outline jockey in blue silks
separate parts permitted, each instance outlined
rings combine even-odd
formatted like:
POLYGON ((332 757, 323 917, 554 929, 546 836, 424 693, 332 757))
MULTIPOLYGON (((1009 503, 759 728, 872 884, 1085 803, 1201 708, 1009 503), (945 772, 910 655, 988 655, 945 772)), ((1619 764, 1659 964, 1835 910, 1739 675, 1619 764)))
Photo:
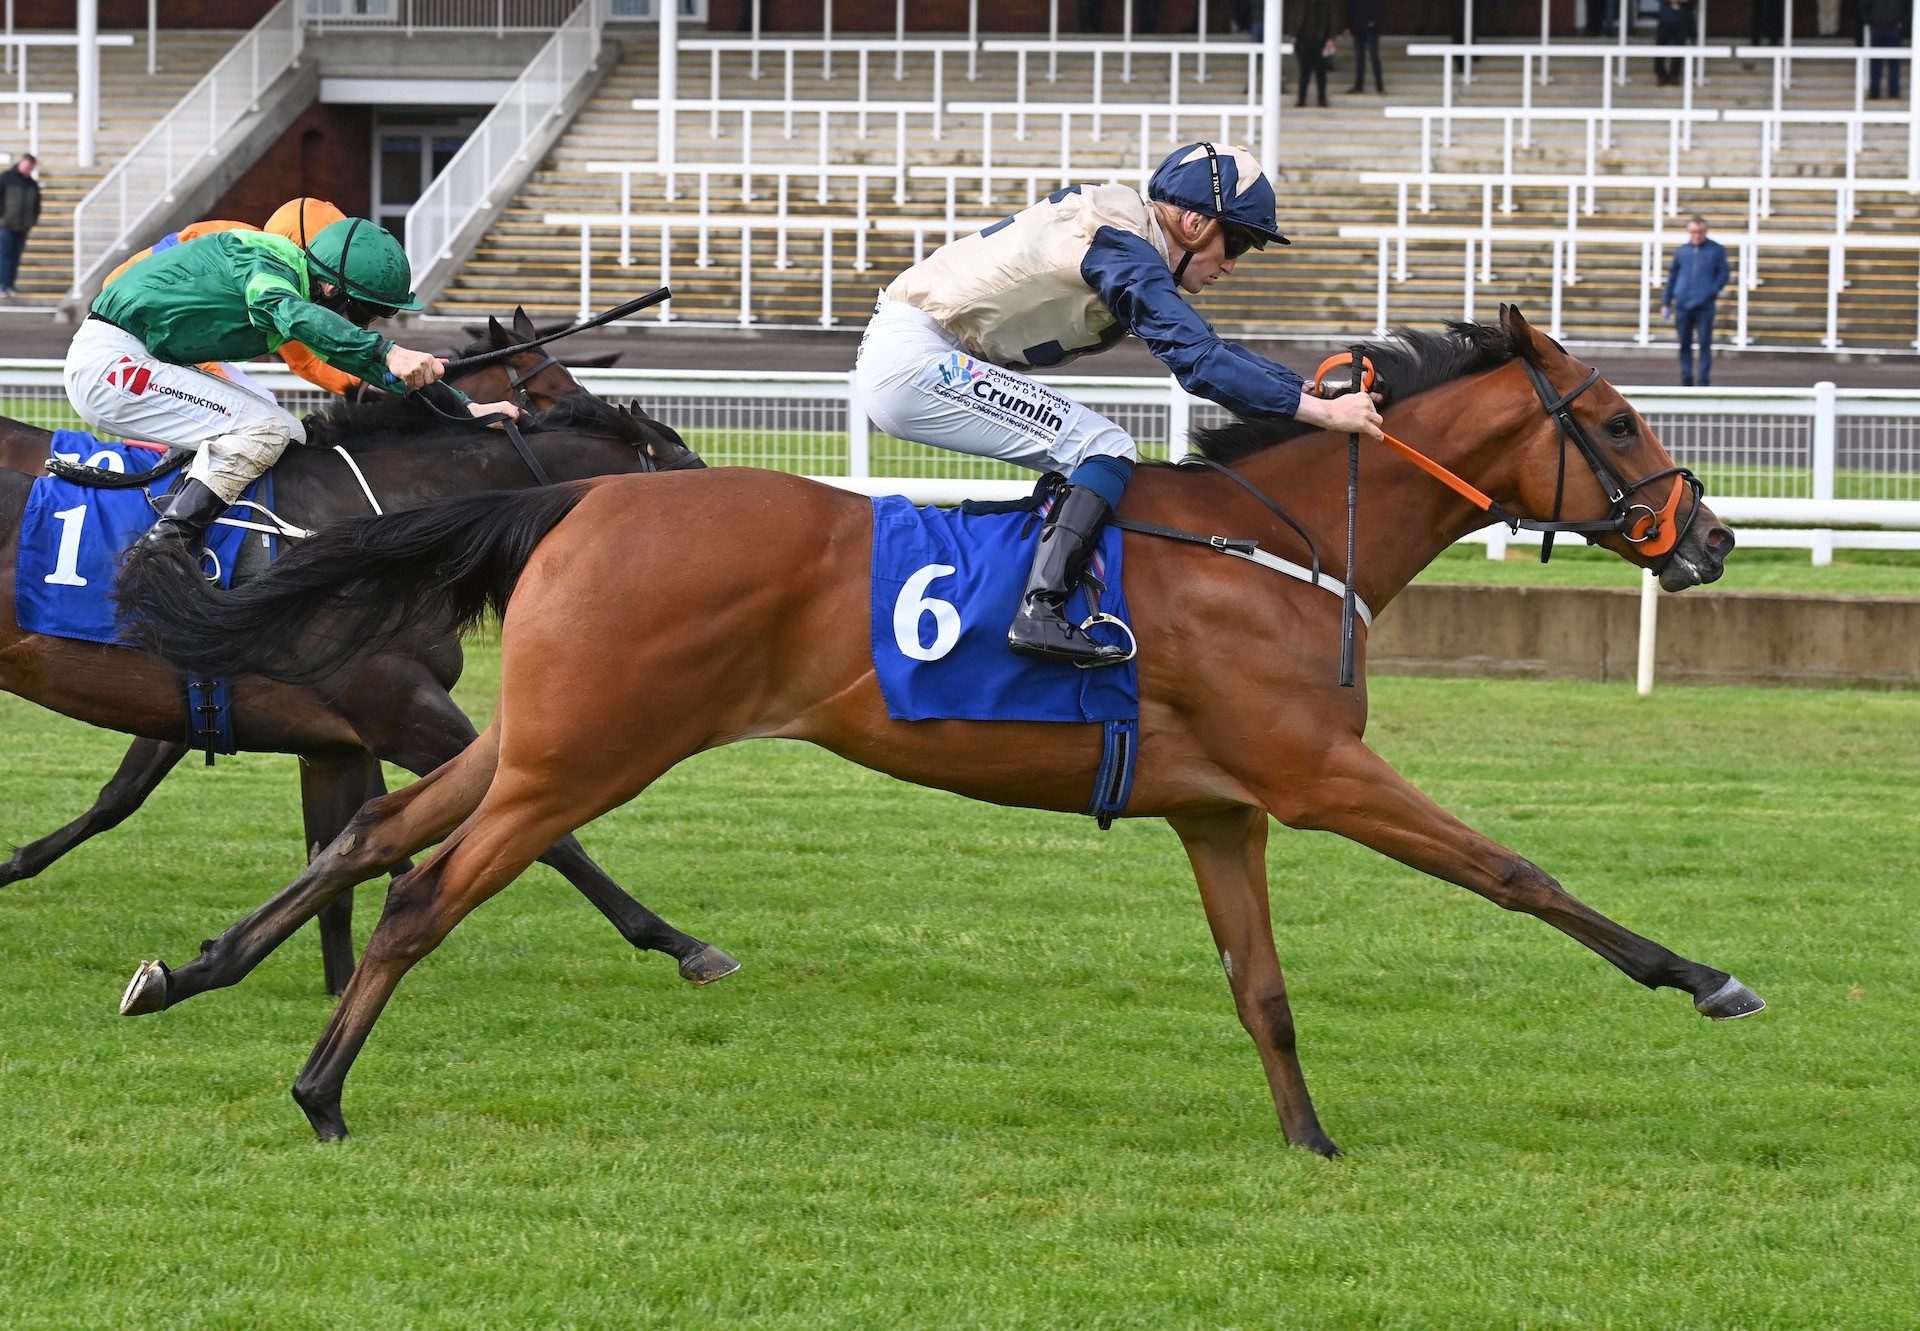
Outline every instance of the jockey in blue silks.
POLYGON ((1123 493, 1138 455, 1136 442, 1116 424, 1021 372, 1108 348, 1130 333, 1140 338, 1188 391, 1246 417, 1295 418, 1326 430, 1380 436, 1380 417, 1366 393, 1321 400, 1293 371, 1221 338, 1185 299, 1229 275, 1248 249, 1290 243, 1277 229, 1274 188, 1245 148, 1199 142, 1176 150, 1154 171, 1145 194, 1120 183, 1065 187, 1022 211, 939 249, 900 275, 883 293, 859 350, 854 379, 864 409, 881 428, 897 437, 1067 475, 1070 484, 1046 523, 1008 641, 1015 652, 1088 666, 1125 660, 1125 648, 1097 642, 1063 613, 1101 531, 1123 493))

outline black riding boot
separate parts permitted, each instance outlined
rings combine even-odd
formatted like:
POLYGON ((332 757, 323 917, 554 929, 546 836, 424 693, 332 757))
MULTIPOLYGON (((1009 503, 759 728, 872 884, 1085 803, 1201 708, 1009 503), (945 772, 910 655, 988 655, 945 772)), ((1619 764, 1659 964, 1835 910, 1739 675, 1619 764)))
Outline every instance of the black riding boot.
POLYGON ((1086 485, 1069 485, 1058 500, 1049 522, 1043 529, 1018 612, 1009 633, 1009 647, 1017 653, 1035 658, 1065 661, 1087 666, 1118 664, 1129 658, 1126 647, 1100 643, 1065 618, 1064 610, 1072 591, 1076 588, 1110 510, 1107 500, 1086 485))
POLYGON ((146 541, 179 540, 191 547, 200 542, 208 528, 229 506, 199 479, 187 478, 172 495, 167 507, 156 523, 142 539, 146 541))

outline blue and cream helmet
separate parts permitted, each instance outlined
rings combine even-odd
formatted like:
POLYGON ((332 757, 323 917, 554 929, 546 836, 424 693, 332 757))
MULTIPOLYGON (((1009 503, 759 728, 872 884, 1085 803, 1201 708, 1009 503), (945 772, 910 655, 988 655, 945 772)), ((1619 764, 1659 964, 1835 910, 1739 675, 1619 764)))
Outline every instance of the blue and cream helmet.
POLYGON ((1259 247, 1271 242, 1287 246, 1291 242, 1277 230, 1275 191, 1254 156, 1244 147, 1203 142, 1181 147, 1168 156, 1152 174, 1147 191, 1149 199, 1215 218, 1246 233, 1259 247))

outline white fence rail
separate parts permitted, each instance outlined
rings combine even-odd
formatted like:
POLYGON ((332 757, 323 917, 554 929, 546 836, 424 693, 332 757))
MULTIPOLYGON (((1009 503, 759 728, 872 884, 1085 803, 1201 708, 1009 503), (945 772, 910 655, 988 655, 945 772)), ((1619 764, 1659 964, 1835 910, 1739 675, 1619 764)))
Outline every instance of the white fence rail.
MULTIPOLYGON (((1920 390, 1841 390, 1825 382, 1805 389, 1690 390, 1666 387, 1627 387, 1622 390, 1649 419, 1675 457, 1701 474, 1716 512, 1739 527, 1743 545, 1807 549, 1815 563, 1828 562, 1835 548, 1920 549, 1920 390)), ((870 493, 906 493, 924 503, 1013 496, 1031 489, 1032 475, 1004 464, 892 439, 873 428, 856 405, 848 373, 596 369, 577 372, 581 383, 611 401, 636 403, 673 424, 712 464, 758 466, 821 477, 870 493)), ((1148 457, 1171 461, 1183 456, 1190 430, 1224 422, 1223 411, 1184 392, 1171 379, 1082 376, 1042 376, 1129 430, 1148 457)), ((0 389, 18 418, 48 429, 77 426, 62 387, 59 361, 0 359, 0 389)), ((296 413, 318 408, 327 397, 280 367, 260 365, 248 371, 296 413)), ((1493 527, 1468 538, 1501 558, 1509 546, 1539 539, 1493 527)))
POLYGON ((405 226, 406 246, 416 285, 429 285, 442 267, 454 259, 453 243, 470 221, 492 207, 494 192, 528 165, 528 147, 542 123, 562 113, 568 99, 595 66, 599 56, 609 0, 582 0, 446 166, 408 211, 405 226))
POLYGON ((311 31, 346 31, 383 30, 411 34, 421 30, 504 32, 553 31, 569 17, 579 0, 298 0, 304 25, 311 31))
POLYGON ((151 241, 149 218, 173 202, 175 189, 203 159, 219 151, 221 140, 241 118, 256 109, 259 96, 299 60, 304 36, 296 0, 280 0, 126 156, 106 173, 73 210, 73 299, 83 298, 87 286, 136 236, 151 241))

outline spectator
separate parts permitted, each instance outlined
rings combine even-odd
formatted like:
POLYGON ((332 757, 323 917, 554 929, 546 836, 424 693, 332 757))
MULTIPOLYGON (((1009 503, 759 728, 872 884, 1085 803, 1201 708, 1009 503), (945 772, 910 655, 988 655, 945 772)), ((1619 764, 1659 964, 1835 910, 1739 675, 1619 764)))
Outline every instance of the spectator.
POLYGON ((1348 27, 1354 39, 1354 83, 1348 92, 1356 94, 1364 92, 1366 65, 1370 52, 1376 93, 1384 94, 1380 49, 1380 25, 1384 9, 1384 0, 1348 0, 1348 27))
MULTIPOLYGON (((1860 14, 1867 46, 1873 47, 1897 47, 1905 44, 1905 24, 1909 11, 1905 0, 1862 0, 1860 14)), ((1901 62, 1895 60, 1875 59, 1870 62, 1870 80, 1868 96, 1873 99, 1881 99, 1883 72, 1886 79, 1886 96, 1897 100, 1901 95, 1901 62)))
POLYGON ((1294 26, 1293 42, 1299 74, 1297 105, 1304 107, 1307 103, 1309 80, 1317 83, 1317 98, 1319 107, 1327 107, 1326 84, 1330 61, 1326 50, 1336 30, 1333 8, 1334 0, 1299 0, 1294 26))
POLYGON ((1708 225, 1704 218, 1695 215, 1688 223, 1689 242, 1678 249, 1671 263, 1663 297, 1661 316, 1675 319, 1682 386, 1710 385, 1714 313, 1717 296, 1729 280, 1729 266, 1724 246, 1707 238, 1708 225), (1697 342, 1699 349, 1697 382, 1694 373, 1693 346, 1697 342))
POLYGON ((1754 0, 1752 11, 1751 45, 1769 44, 1774 45, 1782 44, 1785 28, 1785 0, 1754 0))
MULTIPOLYGON (((1693 45, 1697 30, 1692 0, 1661 0, 1656 27, 1656 43, 1665 46, 1693 45)), ((1679 86, 1686 77, 1686 61, 1677 57, 1656 57, 1653 63, 1657 81, 1662 86, 1679 86)))
POLYGON ((37 173, 37 158, 31 154, 23 154, 12 169, 0 174, 0 299, 12 299, 22 252, 29 232, 39 219, 41 202, 37 173))

